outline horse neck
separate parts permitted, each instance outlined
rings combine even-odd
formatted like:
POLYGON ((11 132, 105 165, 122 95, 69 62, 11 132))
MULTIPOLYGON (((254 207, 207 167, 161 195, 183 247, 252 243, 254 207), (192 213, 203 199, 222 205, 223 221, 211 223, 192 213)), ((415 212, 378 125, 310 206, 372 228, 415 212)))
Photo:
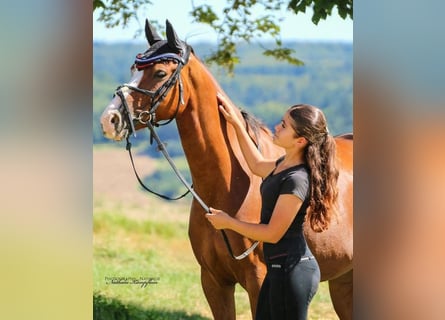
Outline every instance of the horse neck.
POLYGON ((207 188, 211 184, 229 184, 232 159, 233 155, 229 145, 234 136, 231 128, 227 128, 225 120, 220 118, 216 97, 217 91, 221 90, 216 81, 207 70, 202 63, 192 56, 186 68, 184 68, 182 76, 184 80, 184 92, 186 104, 183 110, 176 120, 182 144, 190 169, 195 187, 199 189, 203 184, 207 188))

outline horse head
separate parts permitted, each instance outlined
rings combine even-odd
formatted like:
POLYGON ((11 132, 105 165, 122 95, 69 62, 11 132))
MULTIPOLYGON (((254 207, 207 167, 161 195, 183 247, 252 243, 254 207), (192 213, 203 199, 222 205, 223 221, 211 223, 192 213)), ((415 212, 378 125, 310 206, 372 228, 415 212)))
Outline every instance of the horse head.
POLYGON ((146 19, 145 32, 149 47, 144 53, 137 54, 134 62, 131 67, 131 78, 129 82, 118 87, 113 98, 104 111, 100 119, 104 136, 109 139, 119 141, 128 137, 131 133, 144 127, 149 121, 153 124, 159 125, 159 121, 165 120, 169 122, 177 116, 185 106, 182 81, 180 75, 181 69, 187 64, 192 48, 179 38, 168 20, 166 22, 166 31, 167 39, 163 40, 158 34, 152 25, 146 19))

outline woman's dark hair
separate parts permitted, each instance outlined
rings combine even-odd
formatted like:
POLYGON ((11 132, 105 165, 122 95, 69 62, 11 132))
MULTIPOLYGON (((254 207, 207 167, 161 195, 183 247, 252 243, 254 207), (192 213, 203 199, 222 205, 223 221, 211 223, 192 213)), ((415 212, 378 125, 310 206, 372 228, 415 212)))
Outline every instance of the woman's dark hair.
POLYGON ((339 174, 336 159, 336 146, 334 138, 328 132, 326 119, 323 113, 320 109, 310 105, 304 104, 300 104, 290 107, 289 114, 293 121, 292 125, 297 135, 305 138, 309 142, 306 146, 304 155, 307 164, 310 170, 310 198, 307 218, 313 230, 319 232, 326 230, 330 225, 332 213, 335 208, 338 195, 337 181, 339 174))

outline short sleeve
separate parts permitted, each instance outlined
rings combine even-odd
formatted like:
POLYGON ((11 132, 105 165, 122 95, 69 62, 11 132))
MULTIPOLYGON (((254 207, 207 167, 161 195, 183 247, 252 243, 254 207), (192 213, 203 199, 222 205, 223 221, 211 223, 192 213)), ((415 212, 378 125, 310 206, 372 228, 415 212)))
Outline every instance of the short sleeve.
POLYGON ((309 189, 309 185, 308 176, 306 171, 292 171, 283 179, 280 191, 280 194, 293 194, 300 198, 303 202, 307 198, 309 189))

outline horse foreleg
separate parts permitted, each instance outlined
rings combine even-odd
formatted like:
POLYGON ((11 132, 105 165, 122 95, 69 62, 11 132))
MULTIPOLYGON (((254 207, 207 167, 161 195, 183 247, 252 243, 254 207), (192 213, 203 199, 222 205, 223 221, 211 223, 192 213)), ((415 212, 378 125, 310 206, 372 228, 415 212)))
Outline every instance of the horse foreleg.
POLYGON ((201 281, 203 290, 212 312, 214 320, 236 320, 235 303, 234 293, 235 291, 235 284, 223 284, 221 280, 216 279, 209 271, 202 268, 201 271, 201 281))
POLYGON ((250 272, 246 275, 245 279, 246 283, 242 284, 243 288, 247 291, 249 299, 251 309, 252 319, 255 319, 258 298, 261 287, 265 274, 265 268, 261 269, 258 268, 254 270, 249 270, 250 272))
POLYGON ((335 310, 340 320, 352 320, 353 298, 353 270, 350 270, 345 274, 335 279, 329 281, 329 289, 332 302, 335 310))

